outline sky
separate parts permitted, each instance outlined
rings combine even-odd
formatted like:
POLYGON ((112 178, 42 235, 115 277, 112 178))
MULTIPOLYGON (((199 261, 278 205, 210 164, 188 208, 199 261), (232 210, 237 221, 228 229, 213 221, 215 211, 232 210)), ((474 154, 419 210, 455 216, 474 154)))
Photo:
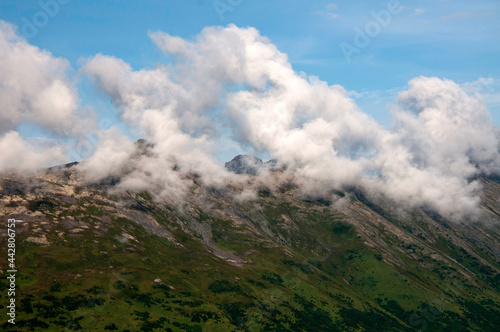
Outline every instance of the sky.
MULTIPOLYGON (((250 0, 196 0, 96 1, 58 0, 59 8, 45 6, 50 0, 35 1, 0 0, 0 19, 17 25, 32 44, 49 51, 56 56, 68 59, 76 71, 80 60, 99 53, 111 55, 124 59, 135 68, 151 67, 167 60, 147 36, 148 31, 162 31, 185 38, 194 38, 205 26, 226 26, 232 22, 240 27, 255 27, 289 57, 294 70, 316 76, 330 84, 339 84, 350 90, 364 109, 386 125, 390 124, 392 118, 387 104, 392 102, 397 92, 405 87, 410 79, 421 75, 452 79, 461 84, 474 82, 482 78, 496 80, 485 90, 498 92, 500 73, 500 2, 495 0, 407 0, 393 1, 401 7, 387 18, 382 17, 382 23, 361 47, 356 47, 357 32, 372 27, 377 13, 387 11, 392 1, 336 1, 276 0, 272 1, 250 0), (359 51, 346 57, 341 48, 342 43, 354 46, 359 51), (28 27, 35 19, 40 26, 34 34, 28 27), (41 15, 36 16, 42 10, 51 14, 46 23, 41 15)), ((499 98, 490 98, 489 107, 494 119, 500 123, 499 98)), ((107 104, 104 99, 94 105, 101 108, 107 104)), ((89 91, 88 100, 98 99, 89 91)))
POLYGON ((331 189, 354 185, 412 206, 429 206, 446 215, 477 212, 480 186, 477 174, 500 174, 500 1, 423 0, 353 1, 252 0, 120 1, 58 0, 20 1, 0 0, 0 169, 34 169, 76 160, 83 161, 81 168, 89 181, 100 181, 106 177, 126 174, 118 186, 126 190, 151 190, 159 197, 179 197, 189 188, 186 178, 195 172, 207 185, 218 186, 232 179, 222 166, 236 154, 251 153, 263 159, 277 158, 306 192, 325 193, 331 189), (137 155, 134 141, 142 137, 155 144, 150 153, 137 155))

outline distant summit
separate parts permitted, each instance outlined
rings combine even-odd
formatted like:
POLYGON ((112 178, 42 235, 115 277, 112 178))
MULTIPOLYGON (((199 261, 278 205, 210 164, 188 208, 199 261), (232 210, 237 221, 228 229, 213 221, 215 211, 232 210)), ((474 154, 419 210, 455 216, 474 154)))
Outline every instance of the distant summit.
POLYGON ((225 163, 225 167, 228 171, 237 174, 257 175, 260 170, 265 169, 272 171, 276 171, 278 162, 274 158, 264 163, 262 160, 252 155, 238 155, 230 161, 225 163))
POLYGON ((139 139, 133 144, 135 144, 136 150, 133 156, 135 157, 146 156, 151 156, 152 152, 152 150, 155 146, 155 144, 148 141, 148 140, 143 139, 139 139))

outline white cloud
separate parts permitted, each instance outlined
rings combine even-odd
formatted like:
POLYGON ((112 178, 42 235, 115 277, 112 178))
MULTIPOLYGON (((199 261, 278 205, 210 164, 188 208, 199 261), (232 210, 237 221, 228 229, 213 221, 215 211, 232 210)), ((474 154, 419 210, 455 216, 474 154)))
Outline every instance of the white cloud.
POLYGON ((156 144, 152 154, 141 159, 121 184, 128 188, 153 188, 161 194, 171 193, 174 187, 181 193, 189 186, 184 180, 189 173, 199 174, 202 181, 214 185, 222 184, 232 178, 221 170, 212 157, 213 146, 222 132, 232 131, 234 140, 279 160, 288 166, 287 172, 308 194, 322 194, 333 188, 340 189, 345 186, 361 187, 375 195, 384 195, 407 206, 428 206, 448 216, 477 212, 479 184, 471 179, 479 173, 499 172, 499 135, 497 127, 492 125, 487 111, 480 97, 468 94, 453 81, 422 77, 410 81, 410 89, 399 93, 394 129, 386 129, 360 110, 341 86, 331 86, 315 77, 294 72, 286 56, 254 28, 242 29, 230 24, 227 28, 207 28, 193 41, 188 41, 159 32, 149 34, 158 47, 175 58, 174 67, 159 67, 153 70, 132 71, 129 65, 118 59, 99 55, 89 60, 83 71, 94 77, 120 108, 124 117, 130 124, 139 126, 147 139, 156 144), (227 127, 221 127, 214 121, 220 117, 227 127))
POLYGON ((2 104, 0 111, 0 131, 11 130, 21 123, 26 122, 34 122, 50 130, 61 133, 70 128, 75 117, 78 99, 74 88, 66 75, 70 67, 66 60, 54 57, 49 53, 29 44, 17 34, 15 27, 5 22, 0 21, 0 73, 2 81, 0 88, 0 97, 2 104))
POLYGON ((414 9, 414 16, 417 16, 425 14, 427 11, 427 9, 421 8, 418 8, 414 9))
POLYGON ((464 11, 462 12, 457 12, 453 13, 443 16, 440 18, 442 21, 457 20, 463 19, 480 18, 484 18, 489 17, 496 16, 496 12, 486 12, 468 11, 464 11))
POLYGON ((55 137, 63 138, 78 137, 86 132, 94 123, 94 119, 91 113, 84 114, 79 110, 77 92, 69 76, 71 69, 67 60, 55 57, 50 53, 30 44, 22 37, 18 33, 15 26, 0 20, 0 128, 3 147, 9 142, 15 146, 24 148, 17 151, 20 156, 14 159, 12 155, 3 154, 0 158, 0 168, 9 167, 13 161, 17 163, 23 161, 27 165, 19 165, 19 169, 27 168, 32 169, 49 165, 53 160, 64 161, 60 157, 63 146, 47 149, 44 156, 43 147, 32 145, 21 137, 16 131, 19 125, 28 124, 40 127, 47 132, 54 133, 55 137))
POLYGON ((328 11, 332 11, 338 8, 338 4, 334 3, 331 3, 327 5, 326 4, 325 9, 328 11))
POLYGON ((41 165, 45 166, 54 165, 65 161, 65 156, 61 147, 54 147, 46 148, 29 143, 16 132, 14 131, 10 131, 0 136, 0 149, 1 153, 0 162, 0 169, 11 169, 17 171, 24 171, 33 172, 39 169, 41 165))
MULTIPOLYGON (((94 155, 80 167, 90 181, 99 181, 109 176, 121 176, 117 190, 150 190, 159 197, 180 202, 194 179, 209 186, 221 186, 239 178, 226 172, 214 158, 218 142, 228 141, 229 132, 233 142, 268 155, 287 165, 285 178, 293 177, 305 193, 319 195, 334 189, 357 186, 374 195, 383 195, 405 206, 428 206, 448 217, 477 212, 479 184, 472 178, 481 173, 500 173, 499 130, 492 123, 481 96, 468 90, 474 86, 492 87, 493 82, 488 80, 461 87, 450 80, 422 77, 411 80, 408 89, 399 93, 393 128, 387 130, 359 108, 351 97, 356 95, 337 85, 329 85, 316 77, 294 72, 287 56, 254 28, 206 27, 194 40, 187 40, 161 32, 150 33, 151 40, 175 61, 171 65, 134 71, 124 60, 99 54, 87 60, 80 72, 93 78, 100 89, 110 96, 126 123, 153 144, 138 154, 136 145, 114 128, 106 132, 94 155)), ((76 93, 65 73, 69 69, 66 62, 27 44, 16 36, 12 27, 4 24, 0 30, 0 52, 10 65, 0 64, 0 77, 10 84, 0 87, 0 95, 7 101, 1 111, 0 149, 6 152, 0 160, 0 167, 31 166, 60 160, 63 152, 58 146, 37 150, 12 130, 29 117, 45 128, 69 134, 79 116, 76 93), (35 83, 29 81, 26 68, 33 70, 35 83)), ((243 199, 252 198, 254 194, 250 190, 236 197, 243 199)))
POLYGON ((462 85, 463 89, 467 92, 471 94, 476 94, 480 96, 484 101, 488 105, 500 105, 500 80, 492 77, 486 78, 482 77, 472 82, 468 82, 462 85))
POLYGON ((97 148, 93 155, 89 159, 85 161, 81 167, 87 179, 92 182, 97 182, 109 177, 120 177, 126 166, 130 163, 130 159, 135 149, 134 144, 124 136, 115 128, 110 128, 106 133, 104 138, 97 148))
POLYGON ((496 173, 500 172, 499 133, 498 128, 493 125, 482 100, 476 96, 469 96, 455 82, 434 78, 420 77, 410 81, 410 89, 399 94, 399 110, 395 115, 395 133, 401 143, 399 150, 388 151, 379 157, 385 166, 381 169, 387 195, 394 197, 404 197, 404 193, 419 205, 425 204, 447 215, 459 214, 465 211, 470 212, 477 209, 479 183, 470 179, 480 173, 496 173))
POLYGON ((330 19, 336 19, 340 17, 340 15, 334 12, 337 8, 338 10, 338 4, 334 3, 329 3, 331 4, 326 5, 323 10, 317 12, 318 14, 326 17, 330 19))

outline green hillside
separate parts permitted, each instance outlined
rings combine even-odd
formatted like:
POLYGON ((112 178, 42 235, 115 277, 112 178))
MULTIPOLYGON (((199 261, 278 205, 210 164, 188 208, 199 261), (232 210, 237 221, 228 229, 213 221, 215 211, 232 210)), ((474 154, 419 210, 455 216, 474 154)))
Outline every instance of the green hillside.
MULTIPOLYGON (((182 205, 154 199, 148 192, 120 194, 109 190, 111 185, 87 185, 81 182, 73 166, 66 169, 54 169, 28 179, 4 173, 0 181, 1 248, 7 249, 7 219, 16 218, 17 314, 15 327, 7 322, 8 316, 2 314, 0 324, 3 331, 67 331, 71 330, 168 331, 496 331, 500 323, 500 250, 499 246, 500 186, 498 179, 484 178, 483 215, 479 220, 451 221, 424 209, 400 209, 383 200, 377 200, 353 188, 333 193, 327 198, 305 197, 292 182, 276 187, 257 185, 250 176, 248 186, 258 186, 258 196, 255 200, 241 201, 234 199, 238 184, 224 188, 206 188, 193 177, 191 192, 182 205)), ((1 289, 7 290, 7 254, 0 264, 2 270, 1 289)), ((5 313, 8 299, 6 291, 1 291, 0 302, 5 313)))

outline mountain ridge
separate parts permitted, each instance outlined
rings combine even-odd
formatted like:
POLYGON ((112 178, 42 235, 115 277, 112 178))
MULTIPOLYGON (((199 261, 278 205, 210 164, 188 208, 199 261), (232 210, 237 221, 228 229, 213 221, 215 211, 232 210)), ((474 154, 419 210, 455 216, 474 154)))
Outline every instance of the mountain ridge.
POLYGON ((230 161, 225 163, 225 169, 233 173, 237 174, 256 175, 263 171, 269 171, 271 172, 281 170, 278 166, 278 160, 274 159, 271 159, 264 163, 262 160, 252 155, 237 155, 230 161))
MULTIPOLYGON (((493 178, 482 177, 484 213, 491 215, 491 219, 474 222, 455 222, 420 208, 399 209, 390 202, 353 189, 335 192, 324 198, 304 196, 294 181, 282 181, 283 173, 276 170, 270 175, 278 185, 259 183, 258 176, 220 188, 207 187, 192 178, 192 186, 181 207, 156 198, 147 192, 116 192, 112 183, 86 184, 75 163, 50 169, 35 176, 21 177, 13 174, 0 176, 0 206, 3 219, 14 218, 21 220, 18 230, 18 264, 24 280, 20 287, 20 327, 41 326, 75 329, 95 326, 135 330, 154 330, 154 326, 172 330, 257 331, 261 330, 348 331, 381 329, 390 330, 420 330, 425 326, 437 331, 452 329, 493 331, 498 321, 494 313, 500 308, 499 240, 498 221, 500 183, 493 178), (235 199, 245 190, 255 191, 257 195, 245 200, 235 199)), ((6 237, 3 228, 1 240, 4 248, 6 237)))

